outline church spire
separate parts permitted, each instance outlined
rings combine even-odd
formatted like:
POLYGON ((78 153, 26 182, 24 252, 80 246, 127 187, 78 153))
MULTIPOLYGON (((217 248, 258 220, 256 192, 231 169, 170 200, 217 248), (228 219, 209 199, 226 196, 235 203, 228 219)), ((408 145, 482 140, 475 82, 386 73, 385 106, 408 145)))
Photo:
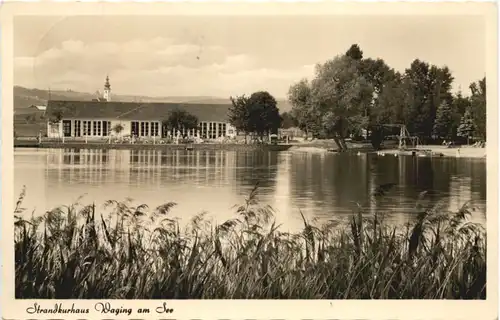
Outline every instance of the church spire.
POLYGON ((109 80, 109 76, 106 76, 106 79, 104 87, 104 92, 103 97, 105 101, 111 101, 111 90, 109 80))
POLYGON ((105 87, 106 89, 110 89, 109 76, 106 77, 105 87))

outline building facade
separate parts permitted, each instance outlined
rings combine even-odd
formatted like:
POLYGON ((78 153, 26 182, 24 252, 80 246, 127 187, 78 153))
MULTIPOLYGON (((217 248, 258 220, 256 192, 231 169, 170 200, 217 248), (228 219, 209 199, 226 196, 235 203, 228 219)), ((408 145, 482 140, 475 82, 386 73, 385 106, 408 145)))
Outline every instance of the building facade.
POLYGON ((162 125, 162 121, 154 120, 118 120, 110 118, 104 119, 84 118, 63 118, 60 122, 54 123, 49 123, 47 136, 50 138, 73 137, 101 138, 106 137, 134 137, 147 138, 186 137, 196 137, 205 139, 232 138, 236 137, 237 132, 229 123, 220 121, 200 121, 197 129, 166 130, 162 125))
POLYGON ((227 118, 230 105, 220 104, 167 103, 114 102, 111 101, 111 89, 108 76, 104 88, 103 99, 95 99, 91 101, 72 101, 52 100, 48 102, 46 114, 48 119, 47 134, 49 138, 73 137, 100 138, 113 136, 120 137, 162 138, 169 137, 198 137, 204 139, 234 138, 237 134, 236 129, 228 123, 227 118), (184 111, 198 118, 198 128, 194 129, 179 128, 173 132, 163 125, 171 113, 179 110, 184 111))

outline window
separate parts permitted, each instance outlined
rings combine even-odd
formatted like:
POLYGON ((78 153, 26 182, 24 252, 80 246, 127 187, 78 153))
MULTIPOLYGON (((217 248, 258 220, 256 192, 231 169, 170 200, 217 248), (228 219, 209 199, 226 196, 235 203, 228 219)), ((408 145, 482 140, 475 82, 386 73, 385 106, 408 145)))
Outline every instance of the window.
POLYGON ((75 128, 73 129, 75 130, 74 135, 76 137, 80 137, 81 135, 81 121, 79 120, 75 120, 74 125, 75 128))
POLYGON ((151 136, 158 136, 159 134, 159 123, 157 122, 152 122, 150 123, 151 127, 151 136))
POLYGON ((131 132, 132 136, 138 136, 139 132, 139 123, 140 122, 135 121, 131 122, 131 132))
POLYGON ((92 121, 92 134, 90 135, 97 136, 101 136, 102 132, 102 122, 100 121, 92 121))
POLYGON ((225 136, 225 124, 221 123, 218 123, 218 131, 217 136, 220 137, 225 136))
POLYGON ((204 122, 202 128, 202 137, 204 138, 208 138, 208 123, 206 122, 204 122))
POLYGON ((140 136, 149 136, 149 123, 147 122, 141 122, 140 127, 141 131, 140 129, 140 136))
POLYGON ((208 137, 211 139, 215 139, 216 137, 216 125, 218 124, 210 122, 209 124, 209 128, 208 137))
POLYGON ((102 129, 103 136, 108 136, 109 133, 111 129, 111 125, 110 121, 103 121, 102 124, 103 128, 102 129))
POLYGON ((83 135, 86 136, 90 136, 91 134, 91 121, 83 121, 83 135))
POLYGON ((63 125, 63 136, 66 137, 71 137, 71 120, 64 120, 62 121, 63 125))

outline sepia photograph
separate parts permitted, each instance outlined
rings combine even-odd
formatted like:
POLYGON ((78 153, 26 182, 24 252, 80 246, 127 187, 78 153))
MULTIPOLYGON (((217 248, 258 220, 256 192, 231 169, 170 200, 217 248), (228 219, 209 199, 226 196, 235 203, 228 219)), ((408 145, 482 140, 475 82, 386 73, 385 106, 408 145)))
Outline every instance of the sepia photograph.
POLYGON ((490 89, 496 93, 496 73, 487 73, 487 18, 479 14, 282 14, 214 14, 208 15, 154 14, 17 14, 12 19, 12 87, 6 89, 12 93, 12 164, 10 168, 13 178, 12 201, 12 230, 14 299, 89 300, 219 299, 384 300, 486 300, 490 284, 487 280, 488 227, 487 210, 487 179, 498 179, 489 172, 488 162, 496 153, 496 138, 486 133, 490 125, 497 127, 497 118, 487 119, 490 89))

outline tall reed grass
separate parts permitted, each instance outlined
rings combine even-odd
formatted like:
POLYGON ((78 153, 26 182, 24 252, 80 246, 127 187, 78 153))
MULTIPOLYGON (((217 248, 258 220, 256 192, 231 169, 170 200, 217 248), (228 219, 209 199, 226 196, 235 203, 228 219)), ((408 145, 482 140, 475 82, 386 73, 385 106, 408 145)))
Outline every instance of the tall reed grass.
MULTIPOLYGON (((274 221, 272 208, 258 205, 255 188, 243 205, 236 208, 236 217, 221 224, 210 223, 205 214, 196 215, 184 228, 169 213, 176 203, 167 203, 151 210, 145 205, 134 207, 128 202, 108 201, 102 210, 92 205, 82 206, 78 204, 55 209, 42 216, 26 215, 21 207, 25 192, 21 194, 15 211, 15 298, 100 299, 381 299, 486 299, 486 238, 484 228, 467 220, 473 211, 466 205, 457 212, 447 212, 443 207, 423 208, 417 204, 414 222, 402 230, 385 223, 383 214, 366 215, 361 206, 348 225, 335 221, 316 226, 303 217, 303 231, 294 234, 282 232, 274 221)), ((392 186, 384 185, 377 190, 373 197, 381 197, 392 186)))

